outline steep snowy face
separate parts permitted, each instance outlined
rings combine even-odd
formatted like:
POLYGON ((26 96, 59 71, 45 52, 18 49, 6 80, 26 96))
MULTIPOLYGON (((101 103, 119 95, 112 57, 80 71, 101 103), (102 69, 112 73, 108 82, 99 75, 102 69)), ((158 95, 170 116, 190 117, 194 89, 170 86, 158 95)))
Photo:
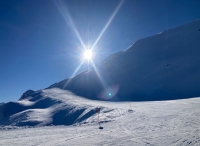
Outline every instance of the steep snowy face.
POLYGON ((92 99, 116 100, 119 101, 125 100, 138 101, 159 100, 163 100, 183 98, 188 98, 200 96, 200 63, 200 19, 191 23, 184 25, 165 31, 154 36, 142 39, 136 42, 126 50, 122 52, 118 52, 109 56, 100 66, 88 72, 83 72, 73 78, 64 80, 49 87, 51 88, 56 87, 69 90, 79 95, 92 99))

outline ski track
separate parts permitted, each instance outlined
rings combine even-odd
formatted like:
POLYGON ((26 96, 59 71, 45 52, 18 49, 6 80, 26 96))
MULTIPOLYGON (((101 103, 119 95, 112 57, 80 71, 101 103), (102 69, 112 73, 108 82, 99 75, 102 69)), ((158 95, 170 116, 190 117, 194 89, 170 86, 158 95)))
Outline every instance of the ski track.
MULTIPOLYGON (((102 121, 101 125, 104 129, 102 130, 98 129, 98 123, 84 124, 69 126, 51 126, 31 128, 16 127, 0 128, 0 146, 27 145, 55 146, 74 145, 91 145, 104 146, 115 145, 154 146, 161 146, 165 145, 178 146, 200 146, 200 98, 195 98, 193 99, 188 99, 173 101, 151 102, 138 103, 136 102, 130 102, 132 109, 130 112, 130 106, 127 106, 128 103, 106 103, 107 108, 108 106, 112 110, 106 110, 100 114, 100 118, 102 121), (112 117, 109 113, 115 114, 114 119, 110 122, 106 122, 102 120, 108 120, 108 117, 112 117)), ((87 120, 91 121, 91 117, 87 120)))

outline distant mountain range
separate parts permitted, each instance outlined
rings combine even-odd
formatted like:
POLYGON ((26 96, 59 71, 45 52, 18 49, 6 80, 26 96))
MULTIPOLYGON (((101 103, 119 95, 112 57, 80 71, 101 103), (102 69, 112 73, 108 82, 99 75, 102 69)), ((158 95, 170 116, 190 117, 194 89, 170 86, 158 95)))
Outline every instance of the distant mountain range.
POLYGON ((100 65, 88 71, 83 72, 70 79, 66 79, 60 82, 53 84, 48 88, 57 88, 69 90, 78 95, 97 100, 132 101, 140 101, 163 100, 186 98, 200 96, 200 53, 200 20, 196 20, 196 21, 162 32, 154 36, 141 39, 137 41, 127 49, 124 51, 118 52, 111 55, 100 65))

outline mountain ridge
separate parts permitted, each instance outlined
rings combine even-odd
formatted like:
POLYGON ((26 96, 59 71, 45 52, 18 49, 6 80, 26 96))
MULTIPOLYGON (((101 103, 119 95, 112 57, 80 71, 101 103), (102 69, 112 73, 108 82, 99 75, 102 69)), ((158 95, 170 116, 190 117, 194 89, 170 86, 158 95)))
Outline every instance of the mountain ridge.
POLYGON ((137 41, 127 49, 124 51, 117 52, 106 58, 104 62, 95 68, 94 68, 87 73, 83 72, 76 76, 70 79, 64 80, 51 86, 50 88, 58 87, 57 88, 69 90, 78 95, 97 100, 128 101, 142 101, 163 100, 167 100, 185 98, 190 98, 199 96, 200 92, 198 88, 200 85, 200 78, 198 74, 200 74, 200 65, 196 62, 200 62, 200 53, 199 49, 200 45, 199 38, 200 40, 200 20, 196 20, 196 21, 167 30, 153 36, 141 39, 137 41), (108 97, 112 90, 112 86, 119 86, 117 93, 113 93, 114 96, 108 97), (99 94, 105 91, 105 97, 99 98, 99 94), (125 99, 123 95, 127 95, 125 99), (111 91, 107 91, 108 88, 111 91))

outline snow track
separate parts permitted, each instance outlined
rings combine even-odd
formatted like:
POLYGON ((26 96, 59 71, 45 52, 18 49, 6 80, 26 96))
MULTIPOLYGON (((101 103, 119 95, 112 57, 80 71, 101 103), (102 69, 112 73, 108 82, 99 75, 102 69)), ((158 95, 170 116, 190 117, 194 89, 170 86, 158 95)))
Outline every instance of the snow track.
POLYGON ((25 127, 0 127, 0 146, 23 145, 59 146, 72 145, 88 145, 107 146, 111 145, 150 146, 200 146, 200 98, 194 98, 190 99, 156 102, 131 102, 132 111, 127 102, 121 103, 103 102, 91 101, 86 104, 95 107, 95 105, 104 106, 100 115, 100 119, 102 120, 101 125, 104 129, 100 130, 97 121, 96 122, 97 115, 90 116, 83 122, 70 126, 52 126, 31 128, 25 127), (113 120, 109 120, 110 117, 113 120))

